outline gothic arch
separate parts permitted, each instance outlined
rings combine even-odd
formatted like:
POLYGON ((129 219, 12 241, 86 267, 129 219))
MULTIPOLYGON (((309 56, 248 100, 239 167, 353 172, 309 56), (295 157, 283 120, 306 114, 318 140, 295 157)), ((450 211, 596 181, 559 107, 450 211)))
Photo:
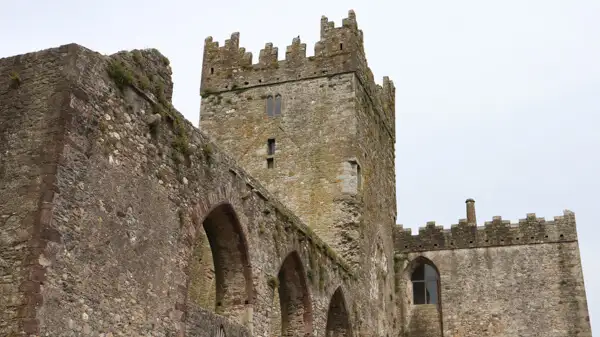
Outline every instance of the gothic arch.
POLYGON ((246 311, 253 303, 254 293, 247 241, 235 211, 230 203, 220 203, 213 207, 203 219, 193 218, 197 233, 190 263, 190 273, 188 277, 188 297, 199 298, 201 303, 197 304, 224 316, 233 318, 240 322, 244 322, 246 311), (194 291, 201 292, 199 296, 194 291), (210 301, 214 301, 211 307, 210 301))
POLYGON ((308 287, 305 271, 300 257, 296 251, 292 251, 284 260, 278 272, 278 293, 280 301, 281 323, 281 337, 307 336, 312 334, 312 303, 308 287))
POLYGON ((327 316, 326 331, 326 337, 348 337, 352 336, 350 323, 349 314, 343 292, 341 287, 338 287, 332 296, 330 302, 327 316))
POLYGON ((410 261, 410 262, 405 269, 404 274, 404 278, 409 284, 411 303, 414 304, 436 304, 440 310, 441 308, 441 280, 439 271, 436 265, 429 259, 423 256, 419 256, 410 261))

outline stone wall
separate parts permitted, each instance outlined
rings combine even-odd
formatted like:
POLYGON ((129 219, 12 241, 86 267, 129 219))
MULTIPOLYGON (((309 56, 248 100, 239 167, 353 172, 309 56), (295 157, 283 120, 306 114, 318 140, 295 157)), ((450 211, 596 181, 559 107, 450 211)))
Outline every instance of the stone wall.
POLYGON ((351 11, 339 28, 324 17, 321 21, 321 40, 315 45, 315 57, 306 58, 306 47, 297 37, 287 49, 285 61, 277 61, 277 49, 268 44, 261 50, 258 64, 252 64, 252 55, 240 47, 239 34, 234 33, 222 48, 210 38, 206 39, 202 71, 200 128, 237 159, 248 172, 259 180, 333 248, 359 273, 364 297, 369 299, 370 306, 361 307, 359 323, 363 334, 393 335, 394 315, 394 279, 389 271, 393 270, 393 228, 396 216, 394 154, 395 87, 386 76, 381 87, 376 85, 364 54, 363 33, 358 28, 355 14, 351 11), (280 114, 271 115, 268 110, 279 96, 282 102, 280 114), (274 153, 269 153, 269 141, 275 141, 274 153))
POLYGON ((64 56, 66 48, 0 59, 0 335, 7 336, 16 331, 35 332, 35 308, 41 304, 40 285, 44 280, 43 268, 47 262, 46 256, 41 253, 49 243, 56 240, 55 232, 49 227, 50 219, 48 206, 52 201, 52 193, 55 188, 54 174, 56 169, 65 121, 60 112, 68 97, 68 87, 60 68, 69 61, 64 56))
MULTIPOLYGON (((205 97, 202 101, 200 128, 229 153, 233 155, 244 168, 260 181, 322 238, 340 252, 350 251, 342 243, 345 228, 335 229, 339 216, 332 207, 333 200, 342 196, 344 187, 356 180, 349 171, 344 175, 344 165, 349 165, 350 160, 356 159, 355 149, 357 129, 353 98, 354 90, 352 73, 253 88, 243 91, 232 91, 205 97), (282 116, 268 118, 265 111, 266 97, 278 94, 282 97, 282 116), (275 154, 268 155, 267 150, 269 138, 275 140, 275 154), (273 169, 267 167, 267 159, 273 159, 273 169)), ((352 197, 358 193, 355 186, 347 191, 352 197)), ((357 239, 356 233, 351 238, 357 239)))
POLYGON ((520 336, 543 337, 591 336, 591 332, 576 232, 575 218, 572 212, 566 210, 564 215, 548 222, 531 214, 517 225, 510 224, 498 217, 481 228, 464 220, 450 230, 443 230, 431 223, 415 236, 409 236, 409 232, 399 228, 396 237, 397 289, 403 299, 399 303, 398 312, 403 321, 403 329, 410 337, 414 327, 439 324, 438 318, 433 315, 422 315, 421 305, 414 305, 410 277, 411 265, 421 259, 435 266, 439 272, 441 288, 441 311, 444 336, 520 336))
MULTIPOLYGON (((371 290, 370 299, 377 308, 385 308, 385 310, 366 310, 363 314, 366 320, 376 322, 377 334, 381 336, 388 334, 393 335, 395 331, 393 259, 393 231, 396 222, 395 157, 394 149, 395 137, 394 129, 381 116, 385 115, 382 110, 387 109, 380 101, 374 100, 374 96, 369 93, 367 88, 360 76, 355 76, 355 108, 357 112, 357 159, 361 166, 362 184, 362 193, 360 201, 360 228, 356 231, 360 233, 363 240, 357 240, 364 253, 361 268, 366 280, 366 287, 371 290)), ((393 100, 393 83, 386 78, 383 85, 392 92, 391 96, 393 100)), ((340 208, 349 208, 347 199, 340 199, 336 201, 340 208)), ((355 222, 346 220, 341 222, 344 227, 348 227, 355 222)), ((393 103, 389 108, 394 115, 393 103)))
MULTIPOLYGON (((127 52, 105 57, 75 44, 20 57, 29 60, 31 72, 21 71, 21 90, 10 94, 10 101, 3 98, 1 115, 12 127, 1 134, 8 140, 12 157, 3 157, 2 175, 3 201, 12 208, 3 208, 3 215, 16 213, 22 221, 20 229, 11 219, 2 225, 13 228, 6 237, 14 248, 2 249, 2 267, 3 277, 3 298, 11 298, 10 309, 4 311, 1 322, 2 332, 15 335, 35 334, 57 336, 92 335, 137 335, 170 336, 187 330, 190 335, 206 322, 199 322, 197 304, 190 294, 190 289, 201 275, 193 268, 194 248, 208 242, 211 248, 210 259, 214 259, 215 303, 204 310, 223 318, 255 335, 266 335, 270 329, 274 292, 279 291, 282 298, 283 325, 286 331, 305 331, 312 335, 324 335, 330 300, 336 291, 342 291, 351 321, 357 320, 353 309, 362 304, 354 295, 357 278, 346 264, 320 239, 233 161, 173 109, 168 99, 172 86, 168 61, 155 50, 127 52), (39 161, 54 163, 46 193, 40 187, 39 173, 46 170, 34 165, 39 152, 51 157, 39 161), (43 227, 33 221, 40 197, 44 201, 40 220, 43 227), (20 250, 18 241, 33 245, 27 256, 20 250), (11 137, 19 121, 25 121, 22 133, 11 137), (22 182, 7 179, 16 175, 24 177, 22 182), (48 243, 42 246, 30 232, 48 243), (27 304, 26 310, 16 312, 20 304, 27 304), (55 117, 60 128, 50 128, 55 117), (59 87, 60 96, 50 94, 59 87), (60 142, 60 147, 53 147, 53 141, 60 142), (27 232, 29 241, 20 239, 27 232), (9 200, 20 198, 18 205, 9 200), (18 284, 23 292, 14 291, 18 284), (24 175, 20 170, 33 170, 24 175)), ((3 76, 12 65, 13 59, 0 60, 3 76)))
POLYGON ((223 92, 239 90, 262 86, 269 86, 274 84, 315 78, 337 74, 356 73, 361 79, 372 100, 383 102, 384 109, 377 111, 390 127, 394 129, 393 101, 393 86, 377 87, 366 61, 363 40, 363 32, 359 29, 354 11, 350 10, 340 27, 335 27, 335 23, 322 16, 320 24, 320 39, 314 46, 315 56, 306 57, 306 44, 301 43, 300 38, 294 38, 291 45, 286 48, 285 60, 278 61, 278 48, 269 43, 260 51, 258 63, 254 64, 252 54, 239 46, 240 33, 233 33, 222 47, 209 36, 205 41, 201 85, 201 95, 204 96, 223 92))
POLYGON ((201 337, 225 337, 229 336, 236 337, 248 337, 252 336, 248 329, 246 327, 233 323, 229 320, 208 310, 193 305, 188 307, 187 318, 186 332, 188 336, 201 337))

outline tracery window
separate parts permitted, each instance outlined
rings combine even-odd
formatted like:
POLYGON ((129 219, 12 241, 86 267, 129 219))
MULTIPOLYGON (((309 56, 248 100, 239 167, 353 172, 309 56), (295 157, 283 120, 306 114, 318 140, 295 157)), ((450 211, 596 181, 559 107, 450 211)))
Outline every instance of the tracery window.
POLYGON ((272 95, 269 95, 266 100, 266 113, 268 117, 273 117, 281 115, 282 107, 282 98, 280 94, 278 94, 273 97, 272 95))
POLYGON ((225 332, 223 326, 219 326, 215 332, 215 335, 213 336, 218 337, 226 337, 225 332))

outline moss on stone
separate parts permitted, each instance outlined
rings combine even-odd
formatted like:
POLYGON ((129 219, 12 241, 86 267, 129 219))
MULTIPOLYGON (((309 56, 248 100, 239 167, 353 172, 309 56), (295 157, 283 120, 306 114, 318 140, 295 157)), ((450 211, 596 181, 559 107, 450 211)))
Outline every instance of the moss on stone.
POLYGON ((20 75, 16 72, 14 71, 9 74, 10 86, 10 88, 14 89, 19 88, 21 84, 21 80, 20 75))
POLYGON ((270 287, 275 290, 276 289, 277 289, 279 285, 279 281, 277 277, 274 276, 270 276, 267 282, 269 286, 270 287))
POLYGON ((322 292, 324 290, 326 281, 327 281, 327 272, 324 266, 320 266, 319 271, 319 288, 322 292))
POLYGON ((107 67, 107 71, 112 80, 113 80, 119 89, 122 90, 126 87, 132 85, 134 82, 134 77, 130 69, 127 68, 124 62, 116 60, 111 60, 107 67))

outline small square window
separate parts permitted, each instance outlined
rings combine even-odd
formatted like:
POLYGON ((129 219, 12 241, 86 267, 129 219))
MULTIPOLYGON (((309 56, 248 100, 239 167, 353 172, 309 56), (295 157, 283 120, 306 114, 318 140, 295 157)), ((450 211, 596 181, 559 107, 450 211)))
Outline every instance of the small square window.
POLYGON ((267 168, 269 169, 273 169, 274 167, 274 159, 272 158, 267 158, 267 168))

